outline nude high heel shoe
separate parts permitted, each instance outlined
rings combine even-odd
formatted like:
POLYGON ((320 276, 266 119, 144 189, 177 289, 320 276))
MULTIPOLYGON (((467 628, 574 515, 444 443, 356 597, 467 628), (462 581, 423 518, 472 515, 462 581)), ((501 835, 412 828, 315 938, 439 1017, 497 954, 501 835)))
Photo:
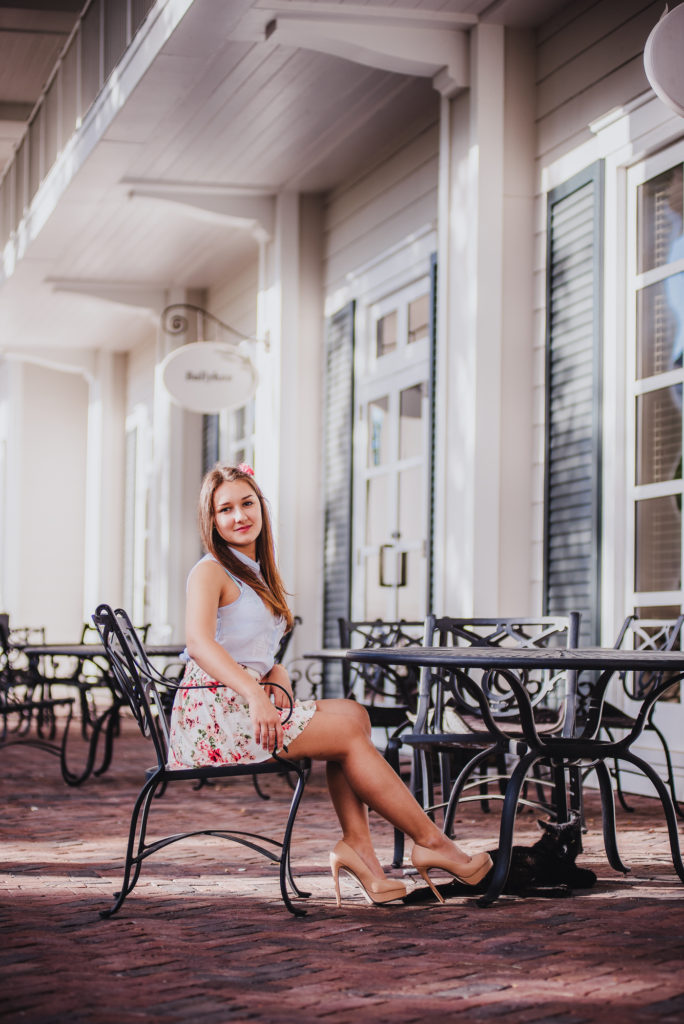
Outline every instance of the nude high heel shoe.
POLYGON ((474 886, 484 878, 494 864, 488 853, 484 852, 473 857, 465 868, 458 865, 456 861, 444 855, 426 847, 415 845, 413 849, 411 859, 413 865, 437 897, 441 904, 445 902, 443 897, 430 878, 429 871, 435 869, 440 869, 467 885, 474 886))
POLYGON ((334 882, 337 906, 341 907, 341 900, 339 884, 339 870, 344 870, 359 883, 363 890, 366 898, 370 903, 381 904, 404 898, 406 894, 406 887, 402 882, 390 878, 380 879, 374 876, 360 856, 347 844, 341 839, 330 854, 330 864, 334 882))

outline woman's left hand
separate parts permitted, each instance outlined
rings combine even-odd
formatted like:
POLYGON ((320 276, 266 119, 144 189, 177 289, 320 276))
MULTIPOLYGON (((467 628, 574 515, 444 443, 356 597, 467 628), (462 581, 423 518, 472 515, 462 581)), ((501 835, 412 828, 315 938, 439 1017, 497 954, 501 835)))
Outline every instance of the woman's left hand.
POLYGON ((262 683, 265 692, 273 701, 276 707, 289 710, 294 699, 292 688, 287 671, 280 665, 275 665, 268 675, 263 678, 262 683))

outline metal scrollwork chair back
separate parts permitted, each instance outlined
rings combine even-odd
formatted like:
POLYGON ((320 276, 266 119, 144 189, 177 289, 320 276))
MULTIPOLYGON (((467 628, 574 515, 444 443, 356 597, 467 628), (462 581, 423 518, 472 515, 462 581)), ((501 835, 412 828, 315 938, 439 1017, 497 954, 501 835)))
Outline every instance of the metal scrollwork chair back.
MULTIPOLYGON (((145 859, 165 847, 190 836, 207 835, 223 838, 250 848, 279 864, 281 895, 287 909, 297 917, 306 913, 292 902, 290 891, 298 898, 310 895, 298 888, 292 875, 290 861, 290 843, 295 820, 310 767, 309 760, 291 761, 274 754, 274 760, 255 764, 219 765, 178 769, 167 767, 169 732, 167 713, 169 705, 168 694, 183 686, 166 678, 151 664, 140 639, 125 611, 101 604, 93 615, 93 620, 106 650, 116 682, 142 733, 152 741, 157 757, 157 766, 147 770, 145 781, 134 805, 130 824, 122 887, 111 908, 100 912, 105 918, 116 912, 136 885, 145 859), (146 839, 149 814, 155 794, 166 785, 181 782, 282 773, 283 766, 298 777, 282 841, 264 835, 240 830, 209 828, 174 835, 151 842, 146 839)), ((218 813, 215 804, 207 810, 212 817, 218 813)))
MULTIPOLYGON (((681 644, 681 634, 684 615, 671 619, 642 618, 636 615, 629 615, 623 622, 614 645, 617 650, 627 646, 636 650, 660 650, 665 651, 679 649, 681 644)), ((606 701, 603 706, 600 726, 611 740, 615 731, 630 730, 634 727, 639 704, 663 678, 663 673, 655 671, 621 672, 618 677, 626 709, 606 701)), ((680 817, 684 817, 684 811, 677 798, 674 769, 666 735, 655 720, 657 705, 653 705, 644 725, 644 731, 655 733, 661 747, 667 784, 670 790, 675 811, 680 817)), ((623 808, 628 812, 632 810, 625 796, 622 784, 622 772, 633 773, 633 769, 621 766, 619 761, 615 759, 611 773, 615 779, 618 798, 623 808)), ((580 681, 580 705, 591 694, 591 685, 583 686, 580 681)))
MULTIPOLYGON (((498 672, 426 669, 422 671, 418 711, 414 730, 402 735, 402 742, 414 749, 414 788, 416 796, 432 814, 439 806, 445 808, 445 830, 450 830, 457 803, 460 799, 481 801, 484 810, 488 810, 488 797, 502 799, 508 774, 506 759, 512 737, 519 733, 519 705, 506 678, 498 672), (434 803, 434 775, 436 767, 440 779, 441 804, 434 803), (489 786, 497 784, 498 793, 492 794, 489 786), (467 795, 470 789, 477 789, 476 795, 467 795)), ((439 617, 431 619, 426 630, 426 644, 443 647, 458 646, 486 646, 526 648, 553 646, 576 646, 579 633, 579 613, 564 616, 476 618, 439 617)), ((560 731, 574 713, 575 673, 536 670, 525 674, 525 689, 537 728, 545 732, 560 731)), ((556 783, 536 778, 538 799, 533 804, 547 809, 548 802, 543 795, 542 786, 556 783)))
MULTIPOLYGON (((395 771, 400 774, 401 733, 410 728, 417 709, 419 676, 419 671, 411 667, 401 666, 380 666, 369 664, 342 662, 343 697, 359 701, 366 709, 373 729, 384 730, 385 742, 383 753, 385 758, 395 771)), ((420 646, 425 640, 425 621, 350 620, 340 617, 338 621, 340 645, 342 649, 361 648, 420 646)), ((403 861, 404 836, 395 829, 393 865, 398 867, 403 861)))

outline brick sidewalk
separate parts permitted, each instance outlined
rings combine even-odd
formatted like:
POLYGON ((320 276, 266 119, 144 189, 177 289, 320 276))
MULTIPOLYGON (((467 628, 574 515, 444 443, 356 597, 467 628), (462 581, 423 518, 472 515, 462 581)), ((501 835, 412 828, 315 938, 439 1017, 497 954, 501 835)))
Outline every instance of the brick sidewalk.
MULTIPOLYGON (((486 911, 467 898, 406 906, 370 907, 349 882, 342 908, 336 909, 326 858, 338 835, 319 769, 313 773, 300 813, 293 846, 294 872, 312 892, 306 919, 292 919, 280 902, 276 867, 254 854, 217 839, 192 839, 164 850, 145 864, 139 884, 116 917, 103 921, 98 915, 118 888, 129 814, 151 752, 127 721, 109 773, 74 790, 63 785, 55 758, 26 747, 0 750, 3 808, 3 848, 0 878, 0 1019, 13 1021, 118 1024, 145 1021, 208 1023, 263 1021, 270 1024, 372 1022, 523 1020, 575 1024, 587 1021, 681 1022, 684 1018, 684 889, 672 869, 662 816, 655 800, 634 797, 635 814, 618 813, 620 851, 633 872, 624 879, 609 868, 603 854, 598 803, 588 797, 588 833, 580 863, 598 872, 597 887, 566 900, 504 898, 486 911)), ((272 800, 262 803, 247 780, 195 791, 179 786, 155 804, 150 832, 160 834, 259 815, 266 824, 284 822, 290 793, 282 779, 264 782, 272 800)), ((466 850, 496 847, 497 818, 471 804, 456 826, 466 850)), ((392 835, 377 817, 373 823, 382 859, 390 862, 392 835)), ((539 836, 533 815, 522 816, 515 841, 528 844, 539 836)))

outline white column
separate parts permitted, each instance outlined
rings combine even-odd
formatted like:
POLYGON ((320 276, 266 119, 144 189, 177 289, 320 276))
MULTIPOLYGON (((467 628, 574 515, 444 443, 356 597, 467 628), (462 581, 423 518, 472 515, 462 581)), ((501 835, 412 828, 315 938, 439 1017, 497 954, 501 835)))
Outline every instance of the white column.
POLYGON ((443 97, 441 109, 439 201, 438 364, 437 511, 435 557, 435 611, 456 615, 496 611, 499 599, 501 430, 500 423, 502 335, 504 96, 504 29, 496 25, 479 25, 471 34, 471 90, 451 100, 443 97))
POLYGON ((86 623, 99 602, 104 601, 115 606, 121 603, 123 594, 123 519, 125 472, 124 460, 125 430, 125 385, 124 356, 110 352, 100 351, 95 356, 95 373, 89 378, 88 431, 86 461, 85 559, 83 593, 83 619, 86 623))
POLYGON ((298 396, 299 247, 299 196, 295 193, 282 193, 277 197, 275 234, 272 242, 265 246, 260 264, 260 297, 258 313, 257 335, 268 340, 268 351, 259 345, 258 360, 259 386, 256 398, 256 423, 255 456, 259 482, 269 500, 281 570, 285 578, 290 578, 294 572, 293 549, 293 521, 288 496, 295 480, 298 396))
POLYGON ((269 350, 260 345, 256 354, 259 383, 256 399, 255 461, 258 479, 270 503, 280 567, 286 587, 292 595, 291 606, 304 620, 304 628, 297 634, 296 645, 317 643, 320 633, 321 579, 321 427, 320 388, 322 349, 321 211, 319 199, 285 192, 277 197, 274 240, 261 243, 257 336, 269 340, 269 350))
POLYGON ((24 364, 17 360, 2 360, 2 393, 0 425, 0 436, 4 451, 3 505, 1 518, 2 528, 0 539, 2 546, 2 573, 0 579, 0 594, 1 610, 10 613, 17 608, 20 597, 22 542, 22 514, 21 501, 16 499, 23 491, 22 467, 23 419, 20 406, 23 401, 23 382, 24 364))
MULTIPOLYGON (((195 321, 190 317, 187 332, 171 335, 164 332, 160 326, 158 331, 152 435, 152 477, 150 490, 148 582, 148 601, 147 616, 154 626, 156 640, 182 639, 184 631, 185 581, 189 570, 200 554, 196 512, 201 476, 201 414, 186 412, 172 402, 162 383, 160 365, 165 356, 180 345, 196 340, 195 321)), ((182 290, 168 293, 168 303, 190 303, 202 306, 204 298, 201 294, 182 290)))

